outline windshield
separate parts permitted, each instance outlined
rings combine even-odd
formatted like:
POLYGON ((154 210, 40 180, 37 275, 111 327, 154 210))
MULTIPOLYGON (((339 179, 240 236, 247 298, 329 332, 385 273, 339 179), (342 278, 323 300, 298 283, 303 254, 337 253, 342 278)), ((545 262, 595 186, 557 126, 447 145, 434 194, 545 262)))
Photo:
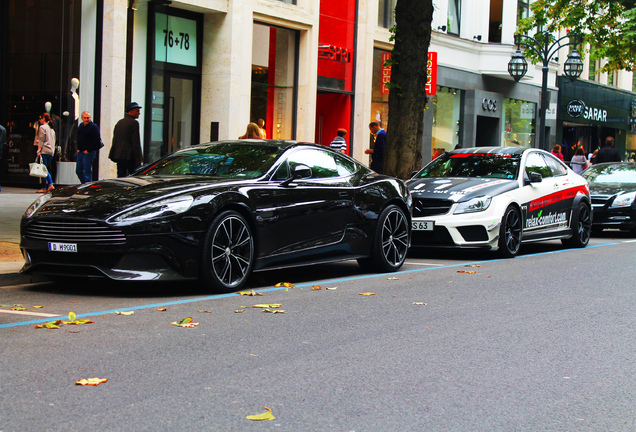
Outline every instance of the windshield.
POLYGON ((261 176, 269 170, 285 149, 270 145, 246 143, 222 143, 207 146, 195 147, 182 150, 156 162, 136 175, 202 175, 232 178, 242 178, 253 179, 261 176))
POLYGON ((518 175, 521 155, 515 154, 511 155, 507 154, 480 154, 458 153, 457 154, 445 153, 430 163, 421 171, 416 176, 416 178, 443 177, 475 177, 492 178, 515 179, 518 175))
POLYGON ((608 165, 602 166, 594 165, 587 170, 581 175, 590 183, 620 183, 624 184, 627 183, 636 184, 636 165, 615 164, 617 165, 608 165))

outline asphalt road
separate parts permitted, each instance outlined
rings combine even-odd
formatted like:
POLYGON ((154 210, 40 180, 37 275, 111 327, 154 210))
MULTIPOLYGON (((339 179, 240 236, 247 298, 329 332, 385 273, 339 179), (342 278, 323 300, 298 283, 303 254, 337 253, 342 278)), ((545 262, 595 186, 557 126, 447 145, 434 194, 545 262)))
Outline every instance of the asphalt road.
POLYGON ((557 241, 525 247, 522 257, 502 261, 486 254, 435 251, 411 255, 403 270, 393 275, 363 274, 354 262, 258 274, 251 279, 250 287, 263 296, 211 295, 191 284, 46 284, 6 285, 0 288, 0 351, 0 432, 27 431, 439 431, 636 431, 636 296, 634 291, 636 244, 634 239, 609 234, 594 238, 587 249, 563 250, 557 241), (29 313, 66 314, 73 310, 79 318, 91 318, 95 323, 51 329, 34 329, 34 325, 56 318, 6 312, 17 303, 29 313), (245 416, 264 413, 267 406, 276 419, 262 422, 248 420, 245 416), (98 386, 78 386, 75 381, 95 377, 109 379, 98 386), (280 304, 285 313, 267 313, 251 305, 280 304), (187 329, 169 324, 189 316, 200 325, 187 329), (293 282, 296 288, 274 288, 277 282, 293 282), (135 311, 133 315, 119 315, 115 312, 135 311))

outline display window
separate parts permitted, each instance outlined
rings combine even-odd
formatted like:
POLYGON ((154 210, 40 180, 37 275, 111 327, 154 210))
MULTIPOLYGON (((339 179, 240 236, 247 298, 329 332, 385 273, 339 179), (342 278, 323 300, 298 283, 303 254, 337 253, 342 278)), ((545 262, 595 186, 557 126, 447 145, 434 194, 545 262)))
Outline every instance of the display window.
POLYGON ((427 107, 432 107, 433 111, 432 140, 432 145, 431 160, 435 158, 446 151, 453 150, 460 142, 461 111, 462 105, 462 90, 448 87, 438 86, 436 96, 431 96, 427 107))
POLYGON ((505 98, 503 104, 503 120, 502 141, 505 146, 521 146, 531 148, 535 147, 536 132, 535 129, 535 115, 537 108, 537 104, 530 102, 515 99, 505 98))
POLYGON ((252 73, 251 90, 250 121, 259 125, 268 139, 295 139, 295 132, 296 78, 298 43, 298 33, 292 30, 255 23, 253 29, 252 73))

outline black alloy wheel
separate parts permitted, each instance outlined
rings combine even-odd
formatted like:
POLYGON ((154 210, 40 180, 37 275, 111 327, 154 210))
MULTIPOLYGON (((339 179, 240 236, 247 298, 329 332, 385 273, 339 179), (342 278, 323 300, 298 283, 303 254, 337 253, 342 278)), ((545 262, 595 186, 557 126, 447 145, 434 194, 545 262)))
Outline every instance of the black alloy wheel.
POLYGON ((251 272, 254 261, 254 241, 249 224, 241 214, 232 210, 221 213, 214 221, 207 232, 204 242, 204 252, 202 269, 204 279, 212 285, 216 290, 225 291, 237 290, 244 286, 251 272))
POLYGON ((592 213, 589 205, 584 202, 581 202, 578 207, 573 213, 571 222, 572 236, 568 239, 563 239, 562 242, 565 246, 579 248, 586 247, 590 240, 592 229, 592 213))
POLYGON ((518 253, 520 248, 521 242, 522 226, 521 217, 518 209, 513 206, 509 206, 506 210, 502 219, 499 236, 498 251, 502 257, 509 258, 515 257, 518 253))
POLYGON ((389 205, 380 215, 376 229, 376 234, 372 244, 370 257, 358 260, 359 264, 366 270, 378 272, 393 272, 398 270, 403 264, 406 258, 409 242, 410 231, 407 216, 401 208, 395 205, 389 205))

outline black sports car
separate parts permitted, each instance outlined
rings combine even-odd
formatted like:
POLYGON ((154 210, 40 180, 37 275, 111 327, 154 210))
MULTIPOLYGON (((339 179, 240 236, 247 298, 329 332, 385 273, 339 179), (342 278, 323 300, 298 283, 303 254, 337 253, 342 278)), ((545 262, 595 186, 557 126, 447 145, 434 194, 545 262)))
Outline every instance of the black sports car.
POLYGON ((581 174, 589 182, 594 217, 592 227, 593 232, 600 232, 604 229, 610 228, 630 231, 631 234, 636 234, 636 163, 622 162, 611 162, 595 164, 581 174))
POLYGON ((397 271, 403 264, 410 241, 412 202, 404 181, 379 175, 347 156, 323 146, 289 141, 261 140, 241 140, 202 144, 178 151, 146 166, 130 177, 105 180, 59 189, 41 196, 27 210, 21 221, 21 246, 26 262, 21 272, 63 276, 97 276, 120 280, 164 280, 199 277, 218 290, 239 290, 253 271, 312 263, 321 263, 356 258, 363 267, 382 272, 397 271))
POLYGON ((419 247, 477 248, 487 250, 497 250, 503 257, 512 257, 518 254, 522 243, 542 240, 559 239, 569 247, 585 247, 589 241, 592 222, 588 184, 552 154, 542 150, 519 147, 476 147, 447 152, 432 161, 407 182, 414 199, 412 246, 419 247))

